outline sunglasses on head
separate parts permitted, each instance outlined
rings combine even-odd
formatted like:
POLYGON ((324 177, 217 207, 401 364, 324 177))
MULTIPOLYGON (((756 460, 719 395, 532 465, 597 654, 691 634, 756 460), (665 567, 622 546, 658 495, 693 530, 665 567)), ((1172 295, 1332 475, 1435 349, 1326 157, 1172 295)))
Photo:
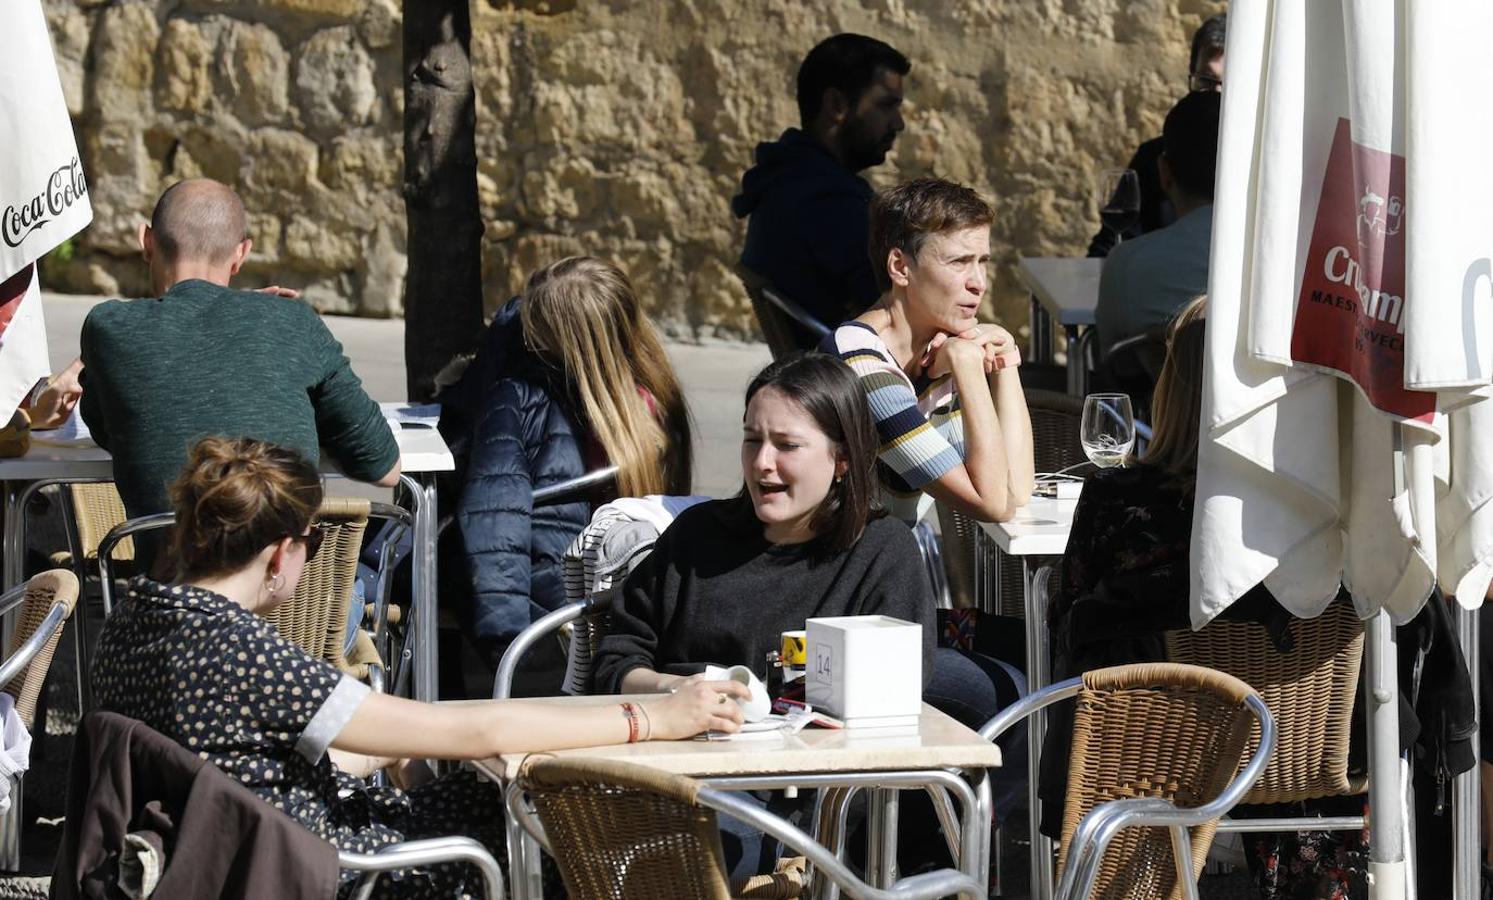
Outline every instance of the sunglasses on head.
POLYGON ((304 543, 306 547, 306 562, 311 561, 318 553, 331 526, 324 523, 312 523, 308 533, 288 536, 293 539, 304 543))

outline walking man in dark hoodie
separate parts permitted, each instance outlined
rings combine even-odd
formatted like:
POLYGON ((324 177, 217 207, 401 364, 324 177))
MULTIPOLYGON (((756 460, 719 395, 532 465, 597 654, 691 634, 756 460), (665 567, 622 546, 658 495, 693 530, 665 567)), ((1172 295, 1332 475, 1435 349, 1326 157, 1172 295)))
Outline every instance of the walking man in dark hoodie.
MULTIPOLYGON (((776 141, 757 145, 754 166, 743 175, 741 193, 732 200, 732 210, 738 218, 750 217, 740 263, 831 328, 859 314, 879 296, 868 252, 868 211, 873 188, 856 173, 882 163, 904 125, 901 110, 904 77, 910 70, 909 60, 885 42, 847 32, 826 39, 813 48, 798 69, 796 93, 802 127, 789 129, 776 141)), ((814 346, 805 336, 804 350, 814 346)))

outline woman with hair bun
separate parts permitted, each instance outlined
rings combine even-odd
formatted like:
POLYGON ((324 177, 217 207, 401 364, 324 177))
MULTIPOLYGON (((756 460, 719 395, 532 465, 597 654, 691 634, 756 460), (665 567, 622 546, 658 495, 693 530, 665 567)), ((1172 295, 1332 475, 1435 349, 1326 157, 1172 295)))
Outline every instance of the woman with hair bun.
MULTIPOLYGON (((341 850, 366 853, 402 840, 449 834, 470 834, 496 851, 502 847, 501 795, 497 787, 462 771, 433 780, 419 759, 483 759, 497 754, 688 737, 707 729, 733 732, 740 726, 740 708, 726 698, 748 696, 744 687, 731 682, 706 682, 648 702, 560 710, 514 700, 444 707, 377 693, 284 638, 260 615, 291 597, 303 567, 321 545, 312 520, 323 496, 318 472, 296 452, 253 439, 205 438, 192 449, 187 467, 169 490, 178 520, 174 540, 178 570, 173 584, 138 577, 102 629, 92 678, 100 707, 136 718, 210 762, 341 850), (380 767, 408 789, 371 787, 357 777, 380 767)), ((462 888, 466 867, 445 866, 393 875, 385 894, 402 897, 449 896, 462 888)))

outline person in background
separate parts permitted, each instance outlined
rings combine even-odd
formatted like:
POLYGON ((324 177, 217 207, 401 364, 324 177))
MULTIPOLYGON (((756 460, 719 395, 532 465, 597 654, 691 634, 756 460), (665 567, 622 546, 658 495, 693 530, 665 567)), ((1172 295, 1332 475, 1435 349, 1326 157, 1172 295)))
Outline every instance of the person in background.
MULTIPOLYGON (((691 426, 678 379, 628 277, 616 266, 592 257, 569 257, 533 272, 522 295, 501 308, 488 328, 478 355, 454 387, 442 392, 442 431, 458 457, 458 491, 452 540, 458 543, 465 583, 453 588, 468 599, 460 606, 466 634, 494 670, 511 640, 535 619, 565 602, 560 557, 590 519, 592 510, 615 497, 689 493, 692 479, 691 426), (611 465, 619 467, 615 483, 552 506, 533 508, 533 492, 611 465)), ((534 689, 554 693, 564 661, 539 654, 526 662, 525 683, 537 678, 534 689)))
MULTIPOLYGON (((1118 236, 1127 241, 1170 225, 1177 217, 1176 210, 1161 184, 1158 164, 1163 151, 1163 139, 1159 136, 1140 144, 1126 167, 1136 172, 1141 202, 1138 219, 1118 236)), ((1222 90, 1224 70, 1226 27, 1226 13, 1220 13, 1205 20, 1193 35, 1189 60, 1188 92, 1218 92, 1222 90)), ((1092 239, 1087 252, 1087 257, 1106 257, 1118 241, 1114 232, 1102 226, 1092 239)))
POLYGON ((252 250, 242 200, 228 187, 210 179, 194 179, 175 183, 160 196, 149 224, 140 226, 139 241, 157 298, 99 303, 88 313, 81 331, 81 414, 95 441, 112 454, 115 482, 131 518, 169 510, 166 487, 184 465, 189 447, 206 435, 255 437, 295 449, 314 463, 324 446, 348 477, 385 486, 396 484, 400 473, 399 449, 379 407, 364 390, 336 339, 310 306, 277 293, 238 291, 227 287, 252 250))
POLYGON ((941 179, 923 177, 879 193, 872 204, 870 251, 883 297, 873 308, 837 328, 823 345, 856 371, 878 430, 884 501, 891 512, 910 524, 918 520, 922 493, 980 521, 1005 521, 1030 498, 1035 478, 1030 420, 1019 375, 1020 353, 1010 332, 996 324, 981 324, 976 316, 988 286, 992 209, 973 189, 941 179))
MULTIPOLYGON (((377 692, 308 653, 260 617, 291 597, 305 565, 321 544, 311 520, 323 497, 317 470, 299 452, 252 439, 207 438, 197 443, 169 493, 177 519, 174 541, 178 572, 170 584, 139 577, 102 628, 92 676, 99 707, 135 718, 203 758, 340 850, 368 854, 397 841, 456 834, 475 837, 504 859, 501 788, 464 770, 432 780, 423 759, 479 759, 509 752, 542 751, 655 739, 681 739, 709 729, 733 733, 741 723, 739 707, 726 699, 747 696, 746 688, 731 682, 700 682, 657 700, 561 710, 514 700, 454 705, 427 704, 377 692), (360 779, 380 767, 407 789, 373 787, 360 779)), ((449 865, 399 871, 380 880, 380 897, 452 897, 481 884, 468 868, 449 865)), ((347 869, 343 889, 358 874, 347 869)))
MULTIPOLYGON (((911 67, 907 58, 882 41, 849 32, 830 37, 814 47, 799 67, 796 93, 801 127, 787 129, 778 140, 757 145, 754 166, 743 175, 741 191, 731 202, 734 216, 749 219, 740 263, 829 327, 860 313, 877 299, 880 289, 866 254, 871 187, 857 173, 882 163, 905 124, 902 117, 903 81, 911 67)), ((814 345, 806 338, 802 350, 814 345)))
POLYGON ((1101 349, 1105 350, 1130 337, 1160 331, 1186 303, 1207 291, 1221 98, 1217 92, 1196 92, 1183 97, 1167 115, 1163 130, 1164 150, 1159 162, 1162 186, 1179 216, 1171 225, 1116 246, 1103 262, 1095 315, 1101 349))
MULTIPOLYGON (((976 729, 1022 693, 1025 679, 1014 669, 976 654, 935 647, 935 615, 932 591, 918 546, 909 529, 880 508, 875 472, 877 435, 854 372, 831 355, 812 353, 775 361, 758 374, 747 389, 741 448, 743 488, 734 499, 708 501, 682 512, 657 541, 650 556, 623 584, 593 667, 597 693, 660 693, 695 684, 706 664, 744 665, 761 674, 767 652, 778 648, 781 631, 800 630, 811 617, 879 614, 917 623, 923 627, 922 664, 924 700, 976 729)), ((733 829, 726 854, 739 875, 771 870, 752 834, 733 829)), ((997 778, 997 812, 1007 814, 1014 802, 1013 778, 997 778)), ((1009 772, 1020 773, 1024 736, 1003 741, 1009 772)), ((922 833, 939 843, 930 813, 922 833)), ((910 862, 924 862, 909 841, 910 862)))

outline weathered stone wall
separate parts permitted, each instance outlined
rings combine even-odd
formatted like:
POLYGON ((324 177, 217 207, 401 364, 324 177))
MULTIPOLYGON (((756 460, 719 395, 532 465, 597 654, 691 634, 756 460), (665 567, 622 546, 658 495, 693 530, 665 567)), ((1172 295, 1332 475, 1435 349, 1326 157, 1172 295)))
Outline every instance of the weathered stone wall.
MULTIPOLYGON (((930 171, 973 184, 996 201, 994 313, 1015 326, 1026 321, 1013 266, 1017 255, 1081 253, 1095 225, 1093 173, 1125 162, 1136 143, 1157 133, 1164 112, 1185 87, 1187 40, 1199 21, 1223 7, 1213 0, 472 0, 485 287, 490 308, 519 288, 530 269, 564 254, 583 251, 614 258, 631 272, 659 321, 675 334, 741 336, 753 330, 749 305, 731 270, 744 230, 727 205, 756 143, 797 122, 791 83, 799 59, 819 38, 847 29, 882 37, 912 58, 905 131, 888 163, 870 174, 878 186, 930 171)), ((134 231, 162 187, 179 177, 204 173, 238 186, 250 208, 256 253, 245 278, 298 286, 322 310, 398 315, 405 249, 401 175, 400 15, 395 0, 45 0, 92 187, 96 218, 66 270, 67 287, 105 293, 143 293, 143 273, 134 261, 134 231)))

